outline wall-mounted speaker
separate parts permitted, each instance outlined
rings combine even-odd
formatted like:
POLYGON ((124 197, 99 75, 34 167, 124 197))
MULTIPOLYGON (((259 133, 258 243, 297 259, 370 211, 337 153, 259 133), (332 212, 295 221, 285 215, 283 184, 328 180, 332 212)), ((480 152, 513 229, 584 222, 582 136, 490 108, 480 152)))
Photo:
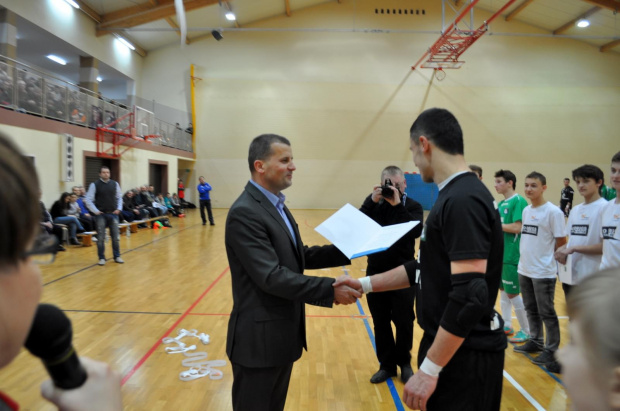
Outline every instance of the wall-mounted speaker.
POLYGON ((60 134, 61 144, 61 157, 60 161, 61 165, 61 181, 68 182, 73 182, 75 178, 74 168, 75 166, 75 156, 74 137, 69 134, 60 134))

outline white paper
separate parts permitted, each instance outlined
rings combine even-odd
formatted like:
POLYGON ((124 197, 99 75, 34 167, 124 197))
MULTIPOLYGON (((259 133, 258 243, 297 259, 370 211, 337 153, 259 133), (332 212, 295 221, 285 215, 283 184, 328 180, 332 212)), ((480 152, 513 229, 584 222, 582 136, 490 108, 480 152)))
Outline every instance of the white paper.
POLYGON ((567 254, 566 264, 562 264, 558 262, 558 272, 559 278, 561 282, 566 284, 573 285, 575 284, 572 273, 572 254, 567 254))
POLYGON ((420 222, 412 221, 383 227, 350 204, 346 204, 334 214, 314 229, 331 242, 350 259, 387 250, 391 246, 420 222))

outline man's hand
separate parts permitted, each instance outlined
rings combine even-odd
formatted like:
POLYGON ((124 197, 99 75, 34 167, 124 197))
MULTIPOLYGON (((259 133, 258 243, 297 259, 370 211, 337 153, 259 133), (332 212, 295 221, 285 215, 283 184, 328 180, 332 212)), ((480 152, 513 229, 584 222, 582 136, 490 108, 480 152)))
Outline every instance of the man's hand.
POLYGON ((121 211, 117 209, 117 210, 114 211, 113 214, 118 215, 119 215, 121 211))
POLYGON ((75 389, 65 390, 55 387, 51 380, 44 381, 41 386, 41 393, 44 398, 54 404, 62 411, 80 411, 84 410, 95 411, 118 411, 122 410, 122 402, 120 386, 121 379, 119 375, 110 368, 108 364, 93 360, 82 356, 80 360, 87 373, 87 379, 84 385, 75 389))
POLYGON ((566 245, 563 245, 563 246, 559 248, 555 251, 554 256, 557 261, 562 264, 566 264, 567 258, 568 255, 573 253, 575 251, 571 248, 566 247, 566 245))
POLYGON ((362 294, 358 291, 346 285, 342 284, 334 287, 334 300, 337 304, 341 304, 346 305, 354 303, 360 298, 362 294))
POLYGON ((374 203, 378 203, 382 197, 381 191, 381 186, 374 186, 373 191, 371 194, 371 199, 374 203))
POLYGON ((90 214, 89 213, 85 213, 84 216, 84 217, 88 217, 86 218, 90 217, 90 214))
POLYGON ((42 222, 41 225, 50 229, 53 229, 53 225, 52 223, 48 221, 49 222, 42 222))
POLYGON ((347 275, 341 275, 341 276, 337 278, 335 283, 332 285, 335 287, 342 285, 345 285, 357 291, 361 294, 363 294, 363 290, 361 284, 358 279, 355 278, 347 275))
POLYGON ((393 194, 391 198, 382 197, 385 199, 386 203, 387 202, 393 206, 399 205, 401 202, 401 194, 399 190, 395 187, 393 186, 389 186, 389 187, 393 192, 393 194))
POLYGON ((435 390, 438 382, 438 377, 433 377, 421 371, 417 371, 408 381, 405 386, 403 396, 403 400, 410 409, 417 410, 426 410, 428 400, 435 390))

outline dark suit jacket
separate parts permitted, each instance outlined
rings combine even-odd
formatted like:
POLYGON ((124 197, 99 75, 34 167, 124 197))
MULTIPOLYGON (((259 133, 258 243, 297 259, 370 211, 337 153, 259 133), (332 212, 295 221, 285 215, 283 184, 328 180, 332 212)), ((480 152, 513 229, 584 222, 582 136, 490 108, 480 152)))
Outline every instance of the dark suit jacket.
POLYGON ((227 353, 230 361, 247 367, 276 367, 292 363, 301 357, 302 348, 306 348, 305 319, 305 303, 331 307, 334 299, 333 278, 307 276, 303 275, 304 268, 314 269, 351 264, 349 260, 334 246, 308 247, 303 245, 296 222, 286 207, 285 212, 294 229, 297 245, 293 241, 290 231, 274 205, 249 181, 244 191, 231 207, 227 218, 225 239, 227 254, 231 271, 234 304, 228 326, 227 353))

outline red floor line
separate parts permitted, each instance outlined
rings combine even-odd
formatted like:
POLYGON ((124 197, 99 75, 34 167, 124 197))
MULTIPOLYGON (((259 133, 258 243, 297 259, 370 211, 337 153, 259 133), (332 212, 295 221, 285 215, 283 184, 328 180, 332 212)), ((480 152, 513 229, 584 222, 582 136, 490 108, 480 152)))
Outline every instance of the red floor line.
POLYGON ((153 353, 161 343, 163 338, 167 337, 177 326, 191 311, 204 297, 215 285, 229 270, 230 267, 227 267, 209 286, 198 298, 178 319, 155 343, 151 348, 140 360, 123 378, 121 382, 122 387, 133 375, 146 361, 153 353))

